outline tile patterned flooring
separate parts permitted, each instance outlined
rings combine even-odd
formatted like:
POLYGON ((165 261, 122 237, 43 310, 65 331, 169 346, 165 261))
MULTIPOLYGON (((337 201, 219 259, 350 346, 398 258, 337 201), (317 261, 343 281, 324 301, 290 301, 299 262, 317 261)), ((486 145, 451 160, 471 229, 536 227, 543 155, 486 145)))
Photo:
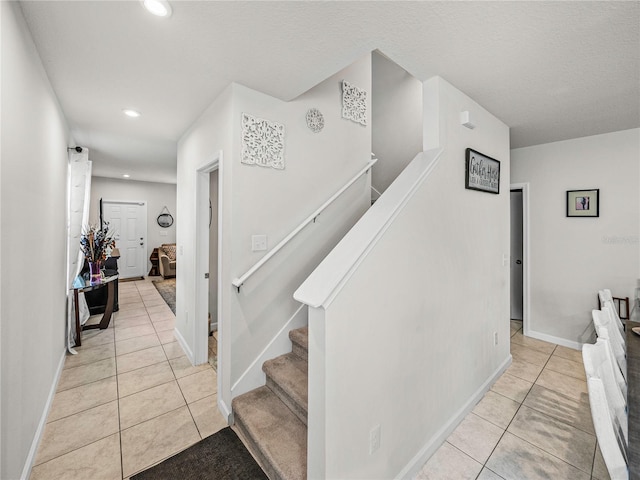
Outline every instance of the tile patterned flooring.
MULTIPOLYGON (((120 309, 107 330, 91 330, 83 333, 83 345, 75 356, 68 355, 30 478, 34 480, 55 479, 122 480, 153 465, 226 426, 216 406, 216 373, 209 363, 193 368, 173 336, 175 317, 149 280, 119 284, 120 309)), ((522 336, 521 323, 512 321, 511 335, 513 363, 419 472, 417 479, 458 480, 609 479, 597 445, 591 420, 586 383, 580 352, 522 336)))
POLYGON ((65 363, 32 471, 30 480, 57 479, 123 480, 157 463, 226 426, 226 422, 218 411, 216 391, 217 383, 216 372, 209 364, 193 367, 173 335, 175 316, 149 280, 119 283, 119 312, 115 313, 108 329, 83 331, 82 347, 77 348, 78 355, 67 355, 65 363))
POLYGON ((521 322, 511 321, 511 342, 512 364, 423 467, 416 478, 422 480, 501 480, 567 479, 586 480, 610 480, 597 444, 592 422, 581 352, 523 336, 521 322))

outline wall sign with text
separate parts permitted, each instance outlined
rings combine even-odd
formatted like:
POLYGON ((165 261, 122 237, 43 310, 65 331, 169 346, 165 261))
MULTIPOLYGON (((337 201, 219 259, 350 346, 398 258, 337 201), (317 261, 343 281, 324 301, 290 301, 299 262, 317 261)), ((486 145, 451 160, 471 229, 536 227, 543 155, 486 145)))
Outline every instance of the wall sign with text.
POLYGON ((492 158, 482 154, 470 148, 466 148, 466 164, 465 187, 467 189, 482 191, 495 194, 499 194, 500 180, 500 162, 492 158))

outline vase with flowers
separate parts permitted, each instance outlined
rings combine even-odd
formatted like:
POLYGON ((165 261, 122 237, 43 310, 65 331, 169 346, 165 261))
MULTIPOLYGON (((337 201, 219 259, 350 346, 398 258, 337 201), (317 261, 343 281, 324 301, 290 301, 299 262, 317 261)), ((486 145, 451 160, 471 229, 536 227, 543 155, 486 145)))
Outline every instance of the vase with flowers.
POLYGON ((111 250, 115 247, 115 233, 109 229, 109 224, 105 222, 102 226, 92 225, 85 226, 81 235, 80 244, 81 250, 85 257, 89 265, 90 273, 90 284, 96 284, 101 282, 101 274, 100 270, 102 262, 106 259, 111 250))

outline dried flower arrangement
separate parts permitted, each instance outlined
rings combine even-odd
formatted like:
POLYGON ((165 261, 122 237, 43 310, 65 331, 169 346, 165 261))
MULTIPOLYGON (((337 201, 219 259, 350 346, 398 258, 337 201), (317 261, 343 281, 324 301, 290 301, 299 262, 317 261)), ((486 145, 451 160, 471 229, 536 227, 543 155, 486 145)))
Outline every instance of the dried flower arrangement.
POLYGON ((107 256, 115 246, 115 232, 109 229, 109 225, 106 221, 102 227, 95 225, 88 225, 83 230, 80 242, 81 250, 88 262, 96 263, 100 263, 105 260, 107 256))

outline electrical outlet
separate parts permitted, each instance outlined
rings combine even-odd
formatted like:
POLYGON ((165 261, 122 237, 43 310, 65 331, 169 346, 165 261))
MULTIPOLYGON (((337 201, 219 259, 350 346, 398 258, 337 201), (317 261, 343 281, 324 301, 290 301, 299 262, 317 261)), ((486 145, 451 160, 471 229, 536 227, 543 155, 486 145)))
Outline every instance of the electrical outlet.
POLYGON ((252 238, 252 251, 263 251, 267 250, 267 236, 263 234, 261 235, 253 235, 252 238))
POLYGON ((370 440, 369 451, 370 455, 371 455, 380 448, 381 440, 381 426, 378 424, 371 429, 370 434, 370 440))
POLYGON ((497 346, 498 344, 498 333, 496 332, 493 333, 493 338, 494 346, 497 346))

